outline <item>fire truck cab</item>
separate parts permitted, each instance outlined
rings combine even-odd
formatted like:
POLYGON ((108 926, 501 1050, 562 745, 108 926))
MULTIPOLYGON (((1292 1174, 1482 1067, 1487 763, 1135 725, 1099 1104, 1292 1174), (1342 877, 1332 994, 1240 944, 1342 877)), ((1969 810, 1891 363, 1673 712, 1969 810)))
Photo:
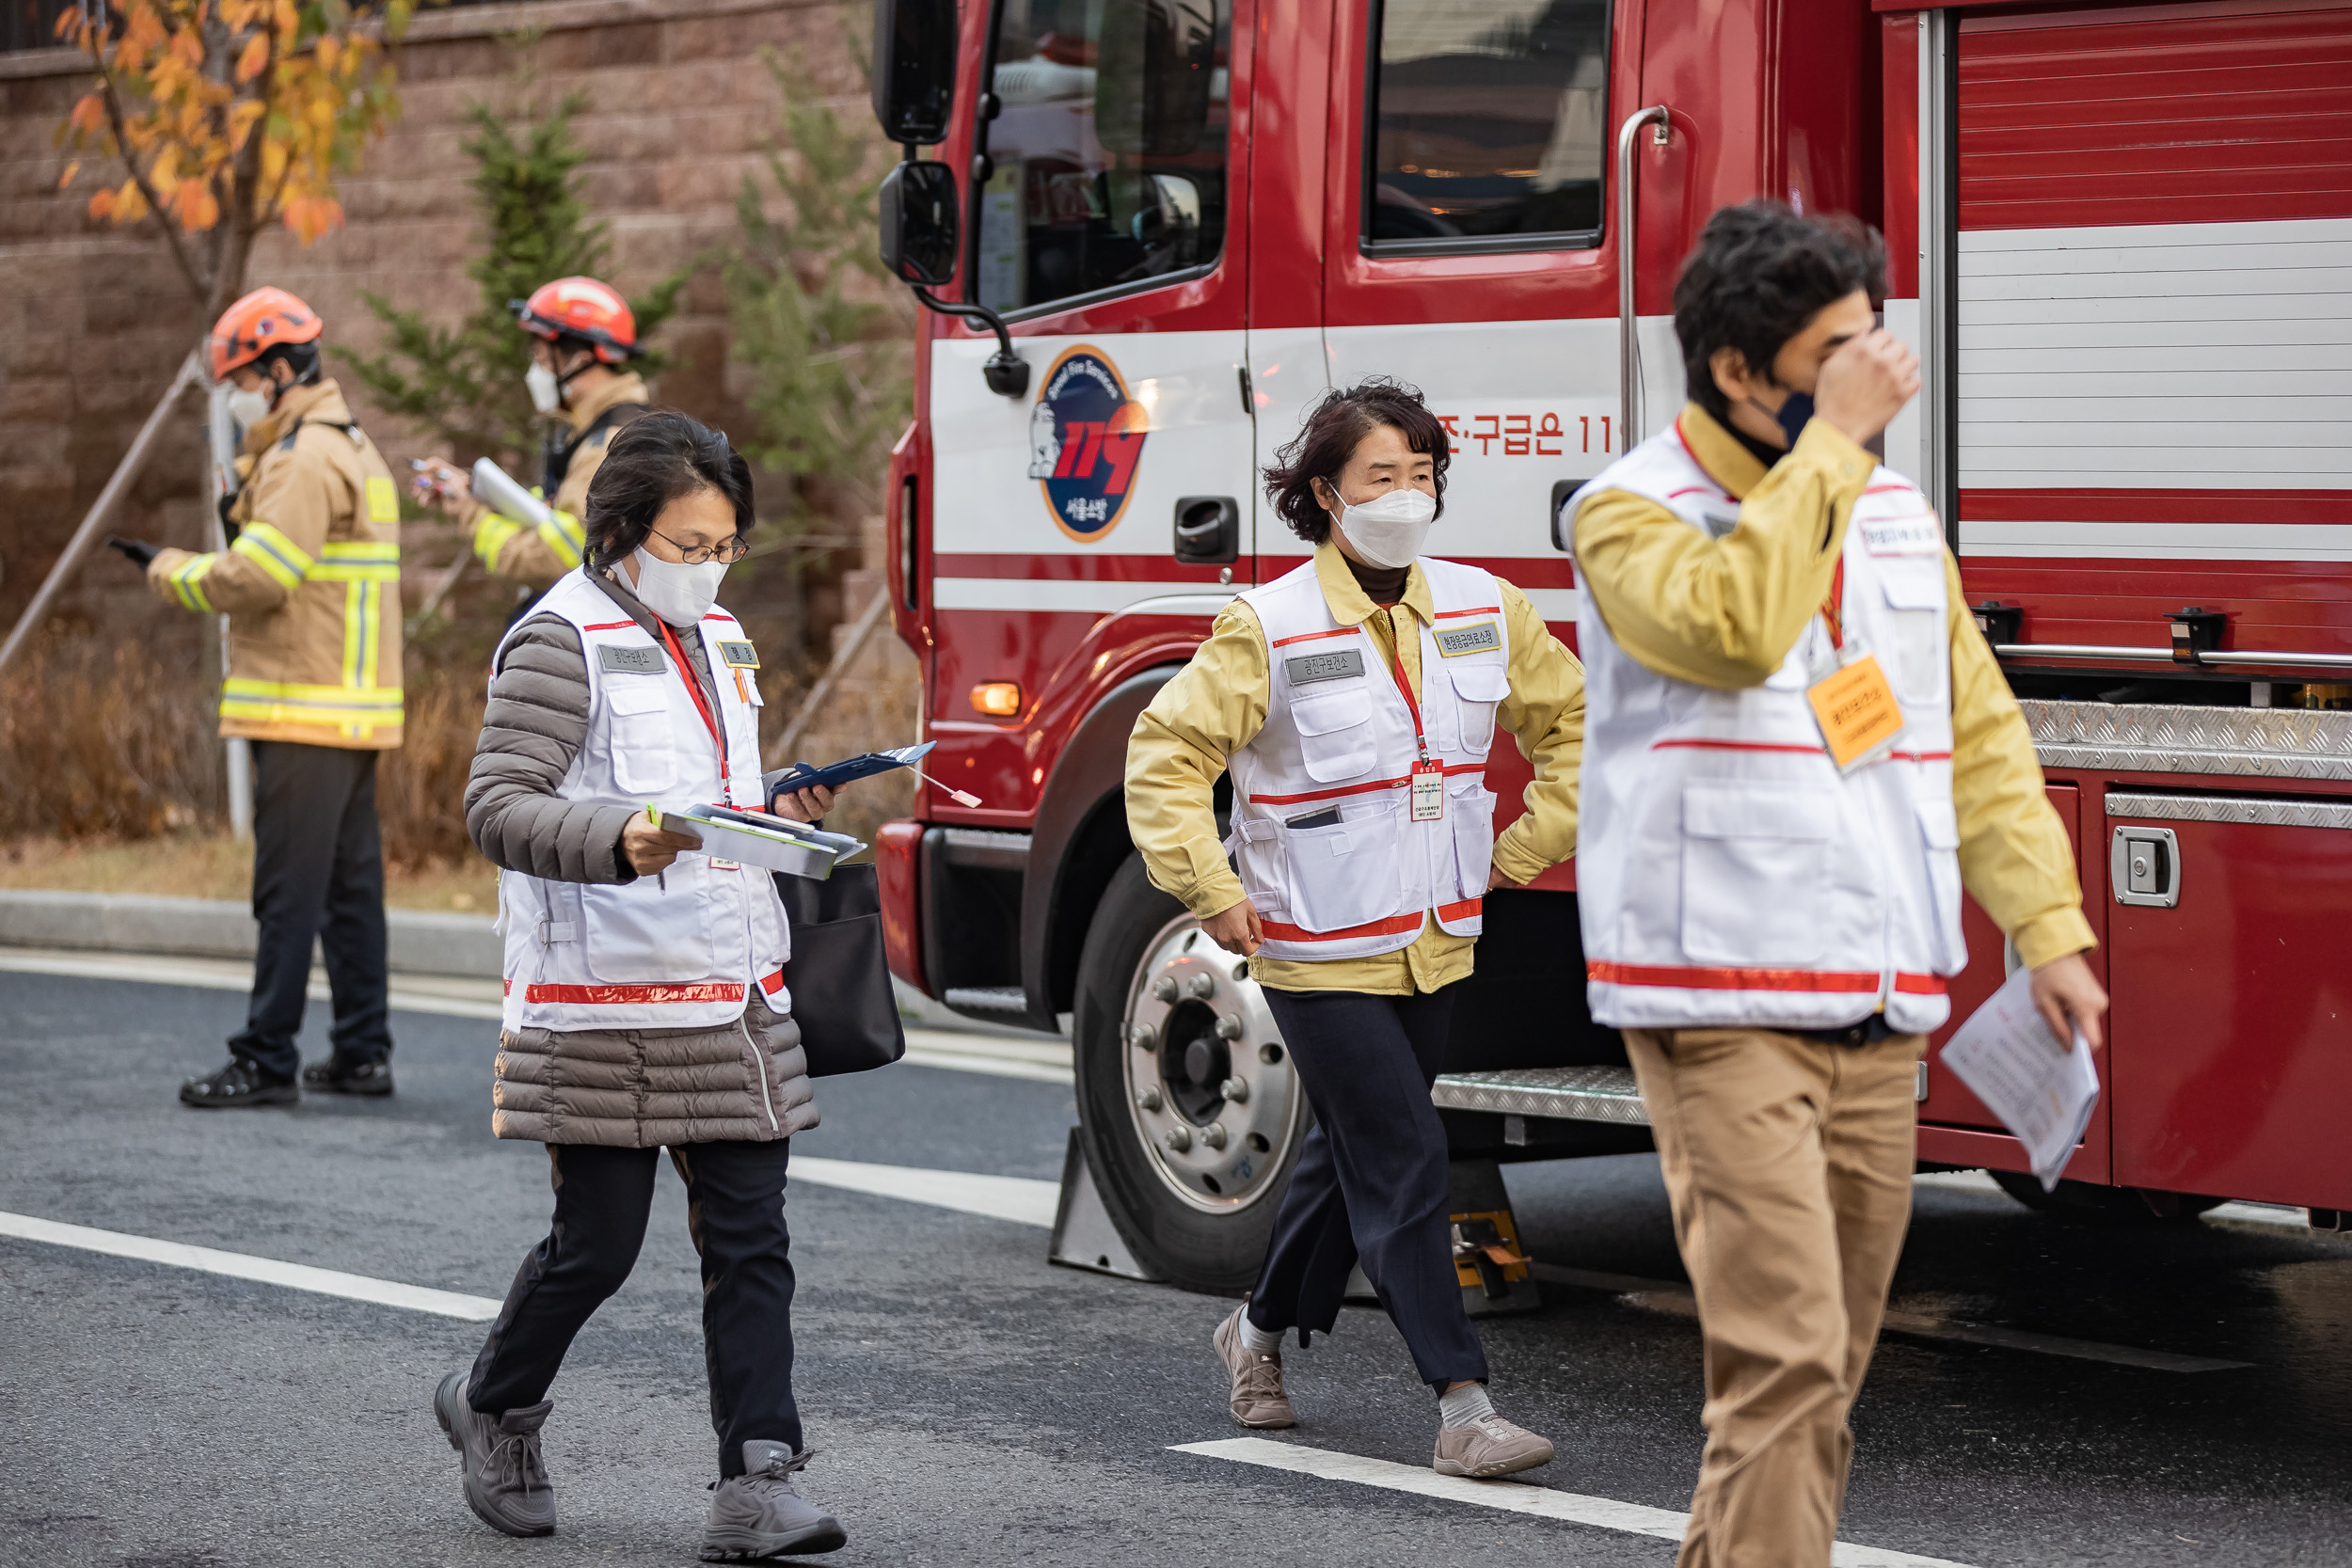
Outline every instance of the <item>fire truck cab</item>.
MULTIPOLYGON (((2038 739, 2052 800, 2070 830, 2114 1008, 2102 1100, 2058 1198, 2178 1215, 2227 1197, 2352 1209, 2339 1135, 2352 1106, 2352 6, 2338 0, 2213 0, 2063 8, 1808 0, 878 0, 874 103, 907 155, 882 191, 884 261, 924 293, 914 422, 893 455, 891 610, 920 662, 932 773, 978 807, 930 786, 879 844, 892 964, 902 978, 970 1016, 1072 1032, 1088 1163, 1120 1231, 1144 1266, 1200 1289, 1248 1283, 1305 1120, 1304 1101, 1256 989, 1143 874, 1125 832, 1120 771, 1133 721, 1236 590, 1279 577, 1311 553, 1267 510, 1257 478, 1314 396, 1375 372, 1418 385, 1452 432, 1454 458, 1434 549, 1519 584, 1572 646, 1573 566, 1556 529, 1563 499, 1681 406, 1670 300, 1675 271, 1710 212, 1761 195, 1878 223, 1890 242, 1885 323, 1922 352, 1927 389, 1887 434, 1887 461, 1928 489, 2038 739)), ((1585 1014, 1572 862, 1523 891, 1495 893, 1438 1099, 1459 1154, 1507 1160, 1644 1149, 1648 1132, 1618 1040, 1585 1014)), ((1990 1170, 2035 1200, 2022 1149, 1931 1055, 1920 1079, 1922 1161, 1990 1170)), ((2014 958, 1974 905, 1955 1019, 1991 991, 2014 958)), ((1528 773, 1507 746, 1487 771, 1507 823, 1528 773)))

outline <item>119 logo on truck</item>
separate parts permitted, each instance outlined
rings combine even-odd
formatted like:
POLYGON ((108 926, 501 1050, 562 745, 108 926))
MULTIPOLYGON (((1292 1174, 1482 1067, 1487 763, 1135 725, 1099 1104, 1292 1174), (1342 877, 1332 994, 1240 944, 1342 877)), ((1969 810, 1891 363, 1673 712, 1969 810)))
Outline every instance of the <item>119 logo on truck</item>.
MULTIPOLYGON (((1305 1113, 1278 1036, 1247 974, 1148 882, 1125 833, 1120 770, 1133 721, 1237 588, 1273 580, 1306 553, 1263 505, 1256 476, 1313 396, 1376 372, 1420 385, 1457 442, 1441 553, 1506 576, 1571 640, 1573 570, 1553 531, 1560 499, 1680 407, 1670 300, 1676 268, 1709 212, 1759 195, 1869 218, 1890 240, 1886 325, 1921 352, 1927 390, 1888 433, 1887 458, 1935 503, 1905 546, 1956 549, 1976 615, 2026 709, 2101 944, 2090 958, 2115 1000, 2101 1103, 2054 1200, 2025 1176, 2025 1151, 1931 1055, 1921 1079, 1921 1161, 1989 1170, 2021 1198, 2142 1216, 2184 1216, 2229 1196, 2308 1207, 2320 1224, 2352 1206, 2339 1131, 2352 1116, 2352 975, 2339 946, 2352 891, 2352 140, 2275 135, 2283 116, 2342 121, 2352 3, 2213 0, 2068 9, 1831 0, 878 0, 874 106, 907 151, 882 197, 884 261, 924 297, 914 422, 892 461, 893 617, 920 661, 934 773, 988 800, 965 810, 930 787, 879 843, 894 969, 961 1012, 1049 1029, 1071 1016, 1087 1159, 1120 1233, 1145 1266, 1198 1289, 1239 1290, 1258 1259, 1305 1113)), ((1621 1043, 1585 1018, 1572 865, 1486 898, 1486 929, 1437 1096, 1459 1159, 1506 1161, 1648 1148, 1621 1043)), ((1963 1018, 2002 979, 2002 942, 1972 905, 1952 1014, 1963 1018)), ((1507 747, 1487 767, 1506 824, 1529 774, 1507 747)))

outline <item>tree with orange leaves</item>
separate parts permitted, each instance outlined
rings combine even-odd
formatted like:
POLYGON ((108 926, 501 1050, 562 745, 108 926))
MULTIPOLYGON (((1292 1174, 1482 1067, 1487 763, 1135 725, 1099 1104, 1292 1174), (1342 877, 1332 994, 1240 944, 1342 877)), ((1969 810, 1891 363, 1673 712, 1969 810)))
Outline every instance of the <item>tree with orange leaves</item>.
MULTIPOLYGON (((119 167, 125 177, 90 197, 89 214, 125 227, 153 217, 205 320, 212 320, 243 292, 247 260, 257 235, 280 222, 307 245, 343 221, 334 183, 397 111, 395 75, 385 46, 404 32, 415 0, 87 0, 57 22, 59 39, 90 55, 98 79, 73 107, 60 138, 119 167)), ((84 165, 80 159, 68 166, 58 188, 71 186, 84 165)))

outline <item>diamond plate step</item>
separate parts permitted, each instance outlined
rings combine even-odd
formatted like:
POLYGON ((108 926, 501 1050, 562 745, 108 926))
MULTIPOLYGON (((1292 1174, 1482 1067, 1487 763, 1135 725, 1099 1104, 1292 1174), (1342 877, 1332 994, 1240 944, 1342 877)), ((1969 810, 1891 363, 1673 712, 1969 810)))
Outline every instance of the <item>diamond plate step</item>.
POLYGON ((1565 1068, 1506 1069, 1440 1074, 1432 1090, 1433 1101, 1438 1108, 1635 1126, 1650 1125, 1630 1068, 1579 1065, 1565 1068))

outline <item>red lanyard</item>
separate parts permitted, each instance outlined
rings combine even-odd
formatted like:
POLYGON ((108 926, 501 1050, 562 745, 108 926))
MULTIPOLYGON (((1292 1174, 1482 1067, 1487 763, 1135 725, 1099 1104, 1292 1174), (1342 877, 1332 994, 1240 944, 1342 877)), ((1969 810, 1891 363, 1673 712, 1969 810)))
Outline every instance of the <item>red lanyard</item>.
POLYGON ((1844 572, 1842 553, 1835 568, 1833 581, 1828 595, 1821 608, 1821 613, 1834 649, 1842 650, 1842 595, 1844 572))
POLYGON ((1415 731, 1419 761, 1426 765, 1432 759, 1425 737, 1421 711, 1402 667, 1401 647, 1403 632, 1397 627, 1394 617, 1384 608, 1380 613, 1391 614, 1390 624, 1395 646, 1391 671, 1401 695, 1407 705, 1415 731))
POLYGON ((677 638, 668 626, 657 617, 656 621, 676 661, 680 676, 699 715, 712 737, 718 752, 723 794, 731 795, 727 749, 723 734, 709 709, 677 638))

